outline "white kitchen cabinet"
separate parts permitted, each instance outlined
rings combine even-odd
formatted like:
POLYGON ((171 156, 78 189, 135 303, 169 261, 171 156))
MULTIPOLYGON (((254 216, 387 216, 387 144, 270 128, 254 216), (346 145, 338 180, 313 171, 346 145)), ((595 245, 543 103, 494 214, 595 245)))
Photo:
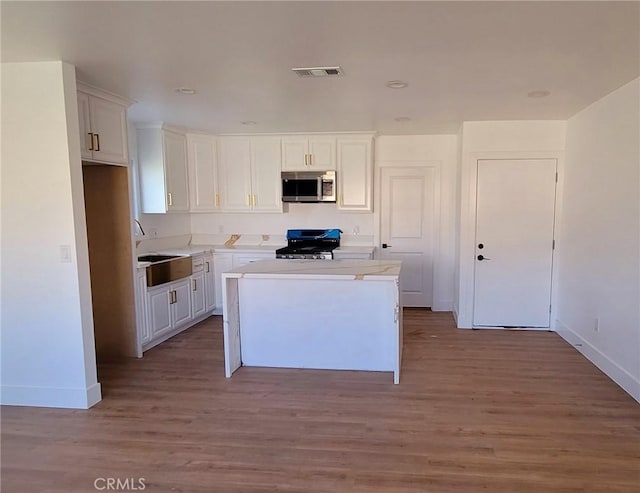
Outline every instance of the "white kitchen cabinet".
POLYGON ((121 165, 128 165, 128 150, 126 110, 129 103, 124 100, 113 95, 101 92, 78 83, 78 105, 81 151, 82 159, 94 162, 121 165))
POLYGON ((337 171, 338 197, 338 209, 348 211, 361 211, 370 212, 372 208, 372 172, 373 168, 372 149, 372 137, 343 137, 337 139, 337 171))
POLYGON ((333 136, 291 136, 282 138, 282 171, 323 171, 336 169, 336 138, 333 136))
POLYGON ((216 307, 215 275, 214 266, 214 258, 212 254, 208 254, 204 256, 205 296, 205 312, 212 312, 216 307))
POLYGON ((191 295, 192 303, 192 308, 193 318, 201 317, 206 311, 206 299, 205 295, 206 291, 205 276, 204 270, 193 273, 191 277, 192 291, 191 295))
POLYGON ((233 268, 233 254, 229 253, 216 253, 213 255, 214 263, 214 272, 215 280, 214 278, 215 307, 217 312, 222 309, 222 288, 221 283, 222 273, 229 271, 233 268))
POLYGON ((218 186, 217 141, 215 136, 195 134, 187 134, 189 191, 190 205, 190 211, 214 212, 219 210, 220 200, 218 186))
POLYGON ((191 277, 178 280, 147 289, 148 319, 150 329, 151 339, 155 339, 186 323, 192 319, 191 284, 191 277))
POLYGON ((139 269, 136 271, 135 284, 136 319, 136 323, 139 345, 145 345, 150 341, 151 337, 149 326, 146 319, 147 309, 147 292, 146 269, 139 269))
POLYGON ((223 137, 219 138, 220 192, 220 210, 227 212, 282 212, 280 171, 281 167, 280 144, 280 139, 271 137, 237 137, 223 137))
POLYGON ((189 211, 189 203, 187 171, 187 148, 185 135, 159 126, 145 126, 137 127, 138 155, 142 212, 149 213, 184 212, 189 211))
POLYGON ((281 185, 281 139, 270 137, 253 137, 251 140, 251 177, 252 199, 252 210, 262 212, 282 212, 281 185))

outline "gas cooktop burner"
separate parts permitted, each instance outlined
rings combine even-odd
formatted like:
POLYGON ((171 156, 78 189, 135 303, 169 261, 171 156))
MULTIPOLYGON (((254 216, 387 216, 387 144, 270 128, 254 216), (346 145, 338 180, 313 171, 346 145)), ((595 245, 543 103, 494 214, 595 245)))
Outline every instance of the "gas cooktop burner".
POLYGON ((332 251, 340 245, 340 230, 336 229, 330 229, 328 230, 288 230, 287 233, 288 246, 276 250, 276 258, 283 259, 333 259, 332 251))

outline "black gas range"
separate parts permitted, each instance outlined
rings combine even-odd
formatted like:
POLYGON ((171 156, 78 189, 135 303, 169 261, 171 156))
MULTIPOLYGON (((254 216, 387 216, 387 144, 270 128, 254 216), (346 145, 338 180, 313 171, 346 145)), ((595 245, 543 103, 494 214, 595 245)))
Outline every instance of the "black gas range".
POLYGON ((337 229, 291 229, 287 231, 287 246, 276 250, 276 258, 281 259, 332 259, 334 249, 340 246, 340 236, 341 230, 337 229))

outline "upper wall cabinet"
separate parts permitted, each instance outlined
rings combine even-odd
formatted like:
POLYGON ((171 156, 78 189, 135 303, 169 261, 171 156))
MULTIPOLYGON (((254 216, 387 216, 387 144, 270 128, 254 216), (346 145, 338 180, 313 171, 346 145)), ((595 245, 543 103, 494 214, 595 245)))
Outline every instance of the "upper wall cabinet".
POLYGON ((220 206, 220 199, 218 186, 217 141, 215 136, 195 134, 187 134, 189 190, 190 206, 190 211, 211 212, 219 211, 220 206))
POLYGON ((81 151, 81 159, 101 163, 121 165, 128 165, 128 152, 126 110, 129 102, 116 96, 90 87, 78 82, 78 105, 81 151))
POLYGON ((338 194, 338 209, 348 211, 361 211, 368 212, 372 210, 372 171, 373 167, 372 150, 373 136, 368 136, 338 137, 337 142, 337 172, 338 194))
POLYGON ((182 212, 189 210, 189 201, 187 173, 187 143, 185 135, 159 126, 139 126, 137 130, 138 151, 142 212, 149 213, 182 212))
POLYGON ((282 139, 282 171, 315 171, 336 170, 336 138, 333 136, 290 136, 282 139))
POLYGON ((281 139, 276 137, 241 137, 232 136, 228 137, 219 137, 220 209, 225 212, 282 212, 280 170, 281 172, 281 139))

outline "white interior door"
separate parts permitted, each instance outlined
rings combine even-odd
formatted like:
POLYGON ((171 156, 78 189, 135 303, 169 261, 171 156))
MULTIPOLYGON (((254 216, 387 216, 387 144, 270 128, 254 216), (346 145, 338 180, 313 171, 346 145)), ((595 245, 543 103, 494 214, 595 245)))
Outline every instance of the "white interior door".
POLYGON ((550 310, 556 179, 556 159, 551 159, 525 160, 478 160, 474 309, 472 322, 476 326, 533 327, 549 327, 550 310))
POLYGON ((431 307, 433 298, 434 215, 436 183, 436 170, 432 167, 390 167, 381 169, 381 243, 377 258, 386 259, 402 260, 400 283, 403 305, 411 307, 431 307))

